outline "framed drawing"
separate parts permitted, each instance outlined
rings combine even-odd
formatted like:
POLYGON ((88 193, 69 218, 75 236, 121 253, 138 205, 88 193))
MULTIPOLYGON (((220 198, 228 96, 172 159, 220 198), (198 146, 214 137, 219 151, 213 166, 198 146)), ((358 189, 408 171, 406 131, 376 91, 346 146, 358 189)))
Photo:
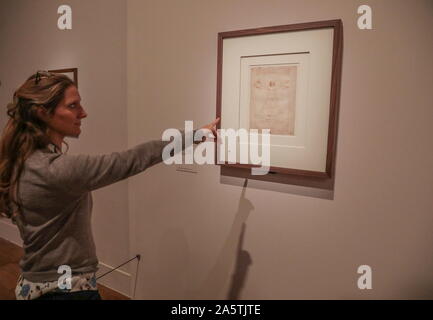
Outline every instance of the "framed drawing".
POLYGON ((78 69, 76 68, 68 68, 66 69, 48 70, 48 72, 56 73, 60 73, 64 74, 74 81, 78 89, 78 69))
MULTIPOLYGON (((340 84, 342 60, 342 20, 323 21, 218 33, 217 112, 217 117, 222 118, 218 129, 247 129, 270 130, 270 171, 268 175, 277 175, 294 178, 297 182, 310 179, 317 181, 332 180, 334 176, 340 84)), ((238 168, 245 170, 255 166, 250 163, 231 163, 223 160, 222 167, 238 168)))

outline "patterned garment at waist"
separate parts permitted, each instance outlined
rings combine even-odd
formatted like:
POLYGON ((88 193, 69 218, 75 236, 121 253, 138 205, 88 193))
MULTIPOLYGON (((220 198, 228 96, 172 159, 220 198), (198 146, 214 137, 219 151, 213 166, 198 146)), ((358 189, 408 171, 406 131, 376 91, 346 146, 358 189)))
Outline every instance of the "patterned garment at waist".
POLYGON ((47 293, 64 292, 64 293, 80 291, 87 290, 98 290, 97 285, 96 278, 94 273, 84 273, 86 274, 73 275, 71 278, 71 289, 60 289, 58 285, 58 281, 44 282, 40 283, 28 281, 29 280, 24 279, 22 275, 20 275, 15 291, 16 299, 19 300, 31 300, 36 299, 43 295, 47 293))

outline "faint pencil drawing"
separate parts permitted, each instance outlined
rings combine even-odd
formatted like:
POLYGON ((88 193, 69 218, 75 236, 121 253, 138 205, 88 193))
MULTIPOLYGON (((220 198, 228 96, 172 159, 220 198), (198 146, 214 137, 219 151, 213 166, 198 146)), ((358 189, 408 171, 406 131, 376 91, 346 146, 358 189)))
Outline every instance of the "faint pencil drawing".
POLYGON ((280 65, 278 66, 257 66, 251 67, 250 104, 250 129, 270 129, 270 134, 287 135, 294 135, 295 129, 296 86, 297 76, 297 66, 280 65))

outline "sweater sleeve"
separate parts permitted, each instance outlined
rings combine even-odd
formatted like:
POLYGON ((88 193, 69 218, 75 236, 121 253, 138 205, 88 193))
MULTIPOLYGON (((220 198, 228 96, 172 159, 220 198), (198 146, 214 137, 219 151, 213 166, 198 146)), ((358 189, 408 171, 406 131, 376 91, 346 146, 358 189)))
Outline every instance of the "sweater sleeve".
MULTIPOLYGON (((135 175, 156 164, 162 162, 162 154, 164 147, 171 142, 155 140, 140 144, 128 150, 104 155, 74 155, 60 154, 50 157, 48 169, 50 178, 55 186, 64 190, 69 193, 78 194, 95 190, 114 183, 135 175)), ((182 133, 182 151, 185 147, 184 133, 182 133)))

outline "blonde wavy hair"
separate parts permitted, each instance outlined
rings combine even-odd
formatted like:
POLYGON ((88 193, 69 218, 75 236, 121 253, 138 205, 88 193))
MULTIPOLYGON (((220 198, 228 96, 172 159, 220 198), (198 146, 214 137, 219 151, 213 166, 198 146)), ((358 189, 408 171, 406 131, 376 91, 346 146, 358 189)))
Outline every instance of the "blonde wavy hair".
POLYGON ((24 167, 24 163, 36 149, 46 148, 50 141, 48 134, 48 128, 45 122, 40 119, 37 114, 37 110, 42 107, 49 115, 53 115, 56 108, 64 97, 65 90, 75 83, 72 80, 63 74, 39 71, 27 79, 15 92, 13 96, 13 101, 7 105, 7 114, 9 118, 0 138, 0 215, 11 218, 20 211, 20 206, 16 197, 18 189, 18 182, 24 167))

